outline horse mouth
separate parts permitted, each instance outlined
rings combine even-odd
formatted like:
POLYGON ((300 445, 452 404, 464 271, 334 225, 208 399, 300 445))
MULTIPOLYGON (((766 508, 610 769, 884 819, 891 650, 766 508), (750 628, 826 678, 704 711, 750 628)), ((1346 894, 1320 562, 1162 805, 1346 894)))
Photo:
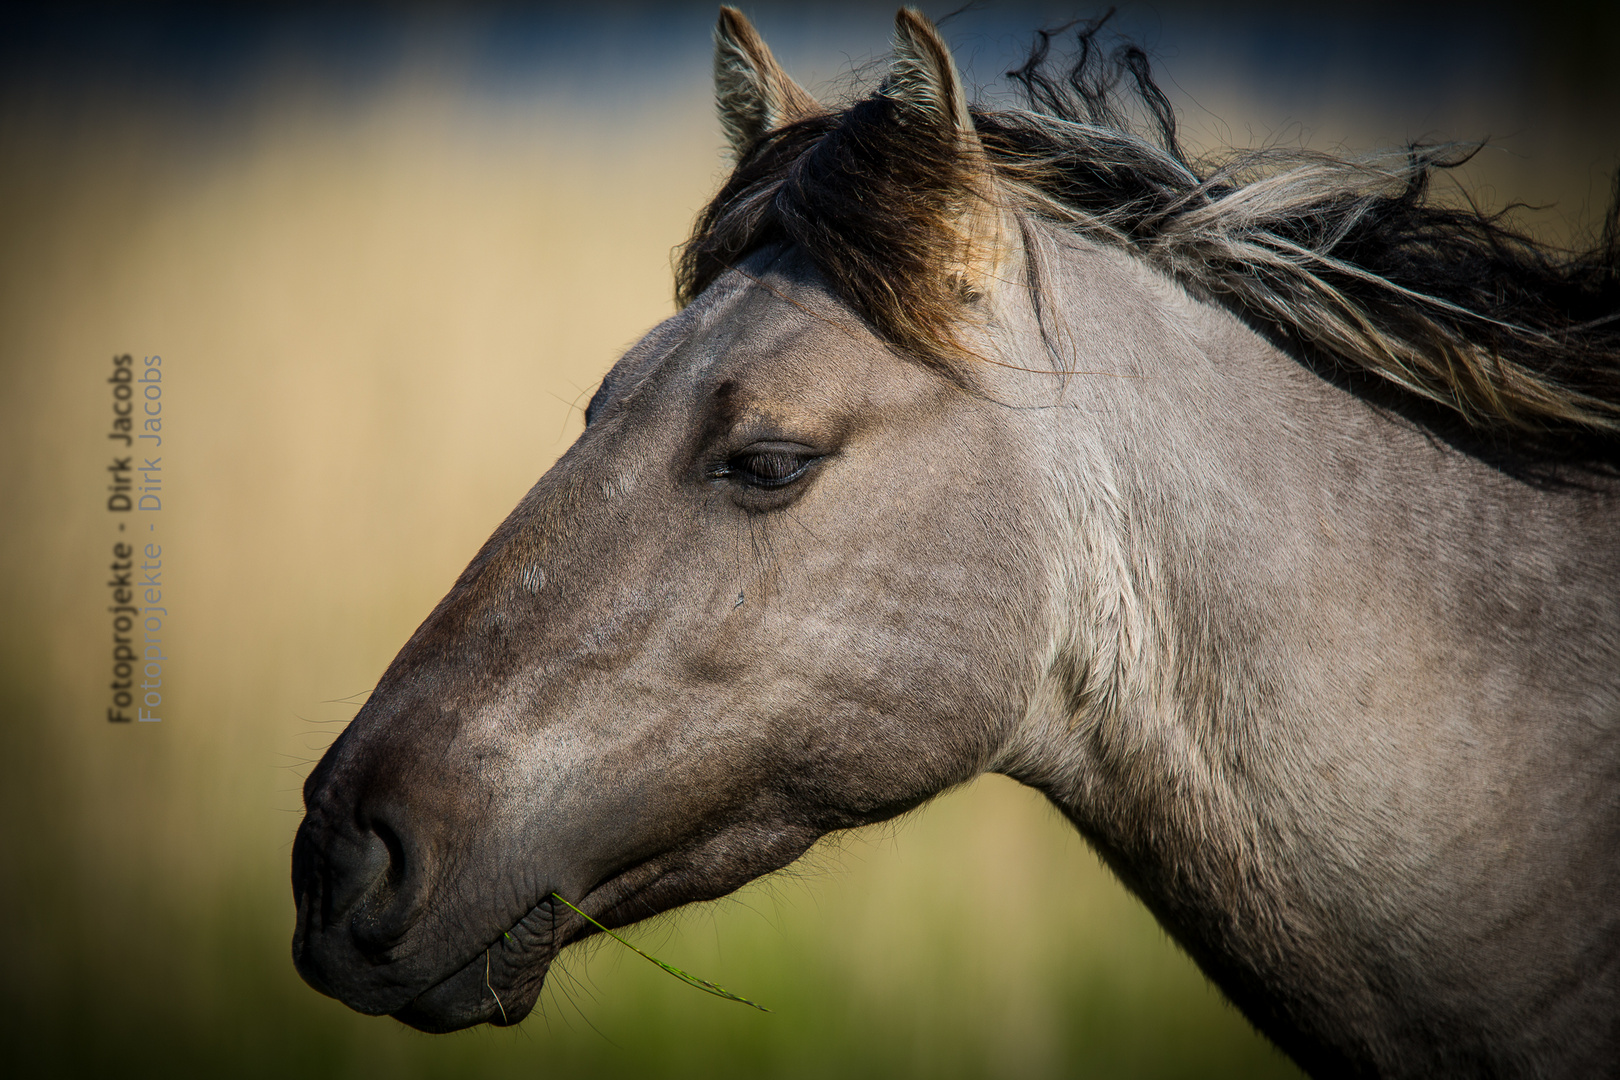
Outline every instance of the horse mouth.
POLYGON ((658 872, 645 862, 598 885, 578 901, 579 907, 565 906, 553 893, 545 898, 462 967, 432 985, 389 1015, 412 1028, 437 1035, 485 1023, 495 1026, 512 1026, 524 1020, 535 1007, 550 967, 565 946, 593 934, 594 918, 583 913, 606 899, 598 917, 609 918, 615 903, 622 904, 631 896, 639 896, 644 916, 685 902, 685 897, 663 897, 664 903, 647 904, 647 885, 658 880, 658 872))
POLYGON ((423 991, 402 1008, 391 1014, 395 1020, 427 1033, 442 1034, 484 1023, 499 1026, 513 1026, 527 1017, 536 1004, 551 963, 560 950, 552 904, 549 899, 539 904, 463 967, 423 991))

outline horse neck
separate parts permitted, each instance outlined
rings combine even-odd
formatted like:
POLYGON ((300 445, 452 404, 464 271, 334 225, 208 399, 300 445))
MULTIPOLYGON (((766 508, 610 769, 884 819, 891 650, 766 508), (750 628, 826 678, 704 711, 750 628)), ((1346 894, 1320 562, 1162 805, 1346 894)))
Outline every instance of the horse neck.
POLYGON ((1018 341, 1038 344, 1012 357, 1017 367, 1052 366, 1055 352, 1069 375, 1025 377, 1024 396, 1052 395, 1056 406, 1032 410, 1028 448, 1046 482, 1051 642, 1031 715, 1038 736, 1013 745, 1008 766, 1047 791, 1080 820, 1090 815, 1097 769, 1162 768, 1200 785, 1224 786, 1214 745, 1265 719, 1254 694, 1290 630, 1278 613, 1292 606, 1278 583, 1297 584, 1315 541, 1299 542, 1301 520, 1314 532, 1331 528, 1343 498, 1321 457, 1324 446, 1362 447, 1369 411, 1287 358, 1232 316, 1195 299, 1130 256, 1047 237, 1037 254, 1045 276, 1044 332, 1033 331, 1033 316, 1014 332, 1018 341))
MULTIPOLYGON (((1473 932, 1458 893, 1488 862, 1492 828, 1524 808, 1502 794, 1532 759, 1550 776, 1582 754, 1603 756, 1589 796, 1617 778, 1614 716, 1585 744, 1555 752, 1529 742, 1560 705, 1527 697, 1539 664, 1588 699, 1616 703, 1613 654, 1620 631, 1613 602, 1615 497, 1598 492, 1580 527, 1560 496, 1514 480, 1307 370, 1229 313, 1195 299, 1130 257, 1047 239, 1048 333, 1020 357, 1020 367, 1047 363, 1050 342, 1074 371, 1035 425, 1028 452, 1047 476, 1051 641, 1023 723, 991 767, 1044 790, 1252 1019, 1308 1060, 1361 1037, 1354 1025, 1391 1008, 1422 1006, 1423 989, 1402 1004, 1387 985, 1417 976, 1403 966, 1438 942, 1473 932), (1554 655, 1580 628, 1611 655, 1607 667, 1554 655), (1508 611, 1536 612, 1518 641, 1479 633, 1478 626, 1508 611), (1440 851, 1425 843, 1472 816, 1473 834, 1440 851), (1501 574, 1503 559, 1557 571, 1501 574)), ((1561 877, 1555 862, 1592 838, 1572 837, 1538 872, 1561 877)), ((1614 830, 1613 807, 1593 828, 1614 830)))
POLYGON ((1249 787, 1278 763, 1243 752, 1297 702, 1298 685, 1276 686, 1309 597, 1288 589, 1309 582, 1316 532, 1332 529, 1342 501, 1320 463, 1322 447, 1363 443, 1369 411, 1281 354, 1247 327, 1123 254, 1048 239, 1043 253, 1048 301, 1045 341, 1016 360, 1021 367, 1051 366, 1050 344, 1067 367, 1056 408, 1040 410, 1030 448, 1046 478, 1051 611, 1049 651, 1024 729, 1008 746, 998 767, 1047 791, 1088 833, 1110 837, 1124 821, 1142 823, 1154 837, 1207 835, 1212 818, 1227 832, 1243 829, 1254 808, 1249 787), (1170 799, 1163 777, 1177 778, 1176 798, 1170 799), (1126 795, 1144 805, 1117 805, 1126 795))

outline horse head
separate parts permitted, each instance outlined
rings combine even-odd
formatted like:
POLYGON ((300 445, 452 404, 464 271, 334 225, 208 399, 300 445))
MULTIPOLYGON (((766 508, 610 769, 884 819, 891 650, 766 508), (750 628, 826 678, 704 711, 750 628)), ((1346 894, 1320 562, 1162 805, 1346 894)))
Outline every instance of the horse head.
MULTIPOLYGON (((823 834, 889 818, 984 770, 1022 714, 1042 660, 1046 569, 1034 550, 1040 510, 1007 406, 891 345, 832 291, 816 264, 791 243, 775 243, 737 262, 617 362, 588 407, 586 430, 503 523, 388 668, 367 702, 308 778, 294 856, 297 968, 311 984, 367 1013, 388 1013, 427 1031, 520 1020, 534 1005, 550 960, 593 928, 552 898, 554 892, 610 928, 730 891, 795 859, 823 834)), ((726 10, 716 38, 720 110, 741 157, 786 124, 815 123, 820 108, 782 72, 742 16, 726 10)), ((941 140, 963 137, 960 81, 931 25, 902 14, 890 122, 931 125, 941 140)))

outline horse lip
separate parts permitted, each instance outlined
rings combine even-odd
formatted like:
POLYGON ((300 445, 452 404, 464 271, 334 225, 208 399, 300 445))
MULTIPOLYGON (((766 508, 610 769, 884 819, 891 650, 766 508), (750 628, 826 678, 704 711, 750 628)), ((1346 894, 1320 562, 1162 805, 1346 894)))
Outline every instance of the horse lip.
POLYGON ((536 1003, 549 968, 560 949, 556 942, 550 897, 537 904, 470 961, 416 994, 409 1002, 388 1012, 397 1020, 419 1030, 439 1034, 487 1022, 499 1026, 514 1025, 526 1017, 536 1003))
POLYGON ((385 1015, 395 1011, 419 992, 406 985, 384 982, 373 977, 359 982, 355 979, 338 976, 311 954, 306 941, 296 941, 294 951, 294 966, 305 982, 320 993, 341 1001, 358 1012, 368 1015, 385 1015))
POLYGON ((318 917, 319 896, 312 891, 300 895, 292 946, 294 966, 302 979, 318 992, 334 998, 363 1014, 380 1015, 392 1013, 417 993, 409 985, 389 978, 391 968, 397 980, 398 964, 379 963, 359 950, 353 941, 347 918, 330 925, 322 924, 318 917))
MULTIPOLYGON (((586 920, 565 909, 559 916, 550 891, 534 906, 459 967, 430 982, 409 985, 375 986, 364 992, 367 1000, 357 1001, 348 993, 331 991, 316 964, 307 965, 299 947, 309 948, 304 934, 295 935, 295 963, 307 983, 367 1015, 387 1015, 411 1027, 438 1035, 485 1023, 506 1027, 521 1022, 534 1009, 551 964, 564 946, 589 933, 586 920)), ((622 872, 590 890, 578 902, 585 910, 604 887, 623 880, 622 872)), ((374 965, 374 979, 391 964, 374 965)))
MULTIPOLYGON (((557 932, 564 925, 582 931, 588 924, 569 910, 560 919, 549 893, 473 959, 419 992, 409 1002, 388 1012, 399 1022, 431 1034, 447 1033, 483 1023, 509 1027, 524 1020, 537 1002, 553 960, 575 937, 557 932)), ((598 890, 593 890, 580 900, 581 910, 598 890)))

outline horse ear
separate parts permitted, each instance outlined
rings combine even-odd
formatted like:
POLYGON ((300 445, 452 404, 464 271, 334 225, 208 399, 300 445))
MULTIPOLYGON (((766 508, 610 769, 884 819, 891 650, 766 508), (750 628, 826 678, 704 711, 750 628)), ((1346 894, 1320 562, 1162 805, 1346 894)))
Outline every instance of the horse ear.
POLYGON ((751 23, 736 9, 722 5, 715 33, 714 71, 718 112, 734 158, 739 161, 762 136, 780 127, 825 111, 814 98, 783 71, 751 23))
POLYGON ((978 140, 961 77, 950 51, 931 22, 914 8, 904 8, 897 12, 893 61, 882 92, 896 102, 977 147, 978 140))
POLYGON ((955 146, 950 158, 964 166, 956 175, 946 220, 959 245, 947 265, 947 272, 965 295, 992 293, 1018 243, 996 196, 996 186, 983 166, 983 149, 967 100, 962 78, 948 47, 933 24, 915 9, 905 8, 897 12, 893 60, 880 92, 896 104, 900 124, 922 123, 955 146))

